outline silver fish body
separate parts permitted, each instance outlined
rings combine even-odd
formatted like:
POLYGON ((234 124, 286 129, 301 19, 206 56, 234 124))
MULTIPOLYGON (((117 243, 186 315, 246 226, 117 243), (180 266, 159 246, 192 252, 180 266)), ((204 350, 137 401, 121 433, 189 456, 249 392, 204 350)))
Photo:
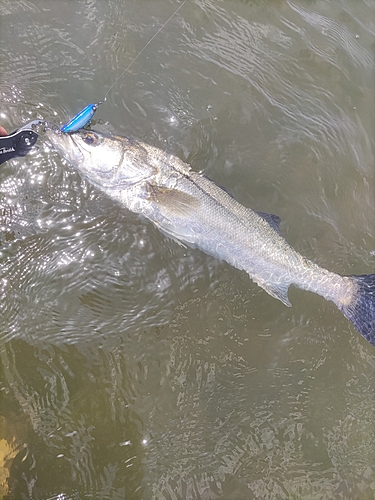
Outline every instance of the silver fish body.
POLYGON ((302 289, 312 291, 335 303, 344 314, 370 343, 375 344, 375 275, 355 276, 342 276, 323 269, 294 250, 280 234, 278 226, 280 221, 276 215, 257 212, 240 204, 225 191, 206 177, 194 171, 180 159, 148 144, 118 136, 108 136, 92 131, 81 131, 71 134, 66 134, 51 129, 46 132, 54 147, 90 182, 132 211, 144 215, 156 225, 160 230, 176 240, 227 262, 238 269, 245 270, 253 280, 271 295, 289 306, 288 289, 292 284, 302 289))

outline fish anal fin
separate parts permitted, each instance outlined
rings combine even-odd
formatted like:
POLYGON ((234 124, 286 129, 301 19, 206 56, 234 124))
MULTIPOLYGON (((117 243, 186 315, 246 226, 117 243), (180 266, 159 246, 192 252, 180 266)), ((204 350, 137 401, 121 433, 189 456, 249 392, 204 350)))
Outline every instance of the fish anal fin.
POLYGON ((284 303, 288 307, 293 307, 289 300, 288 295, 289 284, 278 283, 268 282, 257 282, 268 294, 284 303))
POLYGON ((176 189, 149 184, 148 189, 149 196, 154 202, 158 204, 161 209, 170 213, 181 216, 185 216, 190 214, 198 208, 200 204, 199 200, 195 197, 183 191, 176 189))
POLYGON ((280 233, 280 228, 279 228, 281 220, 279 216, 273 214, 262 212, 256 211, 257 214, 270 224, 270 226, 274 229, 279 233, 280 233))

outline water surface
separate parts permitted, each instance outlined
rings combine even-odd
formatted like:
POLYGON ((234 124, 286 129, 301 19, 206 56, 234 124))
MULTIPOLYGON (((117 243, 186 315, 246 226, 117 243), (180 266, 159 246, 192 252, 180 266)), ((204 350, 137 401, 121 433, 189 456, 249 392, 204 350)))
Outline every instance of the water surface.
MULTIPOLYGON (((372 499, 375 495, 375 352, 330 302, 293 288, 289 295, 294 308, 287 308, 253 284, 245 273, 166 238, 145 220, 113 203, 66 165, 41 136, 35 152, 2 165, 0 175, 0 254, 1 262, 0 395, 0 494, 8 499, 232 499, 372 499)), ((190 0, 182 8, 118 82, 95 116, 95 127, 139 138, 177 155, 226 188, 242 204, 281 216, 283 235, 299 252, 341 275, 375 272, 374 90, 375 4, 371 1, 245 1, 190 0)), ((10 131, 34 118, 64 123, 88 103, 100 101, 115 80, 180 4, 167 0, 0 1, 0 123, 10 131)))

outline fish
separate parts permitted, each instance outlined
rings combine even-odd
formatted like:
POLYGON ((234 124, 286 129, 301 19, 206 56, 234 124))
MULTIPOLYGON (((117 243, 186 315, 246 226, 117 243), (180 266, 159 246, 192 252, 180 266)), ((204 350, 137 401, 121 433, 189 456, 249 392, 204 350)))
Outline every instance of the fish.
POLYGON ((99 106, 102 102, 97 103, 93 103, 89 104, 73 117, 71 120, 61 127, 61 132, 66 133, 71 133, 75 132, 84 127, 90 122, 93 117, 99 106))
POLYGON ((273 297, 290 307, 288 292, 291 285, 317 294, 334 303, 345 316, 368 342, 375 346, 375 274, 345 276, 326 270, 297 252, 280 233, 280 218, 272 214, 256 211, 239 203, 226 191, 207 177, 195 171, 186 163, 177 157, 149 144, 130 138, 84 130, 69 134, 65 134, 55 128, 47 128, 46 133, 51 144, 61 156, 80 172, 81 176, 116 201, 131 211, 146 217, 163 233, 180 243, 198 249, 239 269, 247 272, 250 278, 273 297))

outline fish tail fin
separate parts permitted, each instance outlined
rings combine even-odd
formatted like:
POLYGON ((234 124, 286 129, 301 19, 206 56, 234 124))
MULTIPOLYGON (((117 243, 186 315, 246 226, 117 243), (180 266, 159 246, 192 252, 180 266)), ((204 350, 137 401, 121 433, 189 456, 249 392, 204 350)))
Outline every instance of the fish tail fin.
POLYGON ((357 289, 351 301, 347 304, 338 304, 339 308, 347 319, 352 322, 361 335, 370 343, 375 346, 375 274, 370 275, 354 276, 347 276, 351 281, 355 283, 357 289))

